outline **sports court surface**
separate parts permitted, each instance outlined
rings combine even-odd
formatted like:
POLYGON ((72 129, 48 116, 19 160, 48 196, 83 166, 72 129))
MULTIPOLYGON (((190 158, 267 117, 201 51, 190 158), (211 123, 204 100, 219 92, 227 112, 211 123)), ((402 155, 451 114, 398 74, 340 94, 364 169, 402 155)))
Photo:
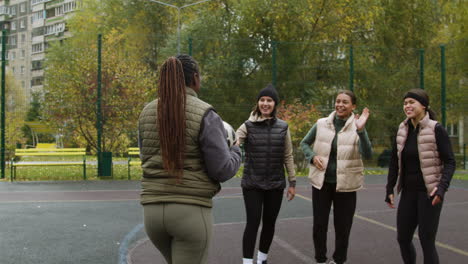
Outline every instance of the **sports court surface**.
MULTIPOLYGON (((133 264, 165 263, 161 256, 148 240, 144 232, 142 222, 142 208, 139 204, 139 181, 96 181, 92 182, 0 182, 0 264, 59 263, 133 264)), ((358 192, 357 209, 350 240, 350 245, 347 263, 401 263, 396 237, 395 226, 396 210, 388 208, 383 201, 384 195, 385 176, 367 176, 365 189, 358 192)), ((269 255, 269 263, 314 263, 312 237, 312 219, 311 190, 306 178, 299 178, 296 197, 291 203, 284 200, 277 225, 275 237, 269 255)), ((223 190, 215 197, 213 238, 208 264, 227 264, 242 263, 241 243, 245 217, 239 179, 232 179, 223 185, 223 190)), ((441 263, 468 263, 468 182, 454 180, 445 200, 437 240, 437 245, 441 263)), ((331 216, 329 227, 329 250, 331 256, 334 242, 333 221, 331 216)), ((417 237, 414 242, 418 253, 418 263, 422 263, 422 253, 417 237)))

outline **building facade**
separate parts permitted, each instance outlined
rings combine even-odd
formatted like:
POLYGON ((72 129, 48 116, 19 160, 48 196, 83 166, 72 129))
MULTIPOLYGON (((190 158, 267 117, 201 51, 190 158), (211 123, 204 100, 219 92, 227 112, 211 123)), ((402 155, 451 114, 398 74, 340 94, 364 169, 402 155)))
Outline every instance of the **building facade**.
POLYGON ((52 41, 60 41, 69 36, 66 25, 66 21, 77 7, 76 0, 0 0, 0 27, 6 30, 7 40, 6 44, 7 70, 13 75, 17 82, 24 90, 24 95, 31 99, 31 94, 42 90, 44 79, 44 67, 45 52, 52 41))

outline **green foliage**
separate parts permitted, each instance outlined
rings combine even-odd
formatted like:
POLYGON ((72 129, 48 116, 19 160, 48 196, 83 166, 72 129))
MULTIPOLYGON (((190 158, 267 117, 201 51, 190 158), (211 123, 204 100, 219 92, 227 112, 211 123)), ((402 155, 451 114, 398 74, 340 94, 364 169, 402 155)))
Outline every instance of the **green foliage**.
MULTIPOLYGON (((192 40, 193 57, 199 61, 203 78, 200 97, 214 106, 223 119, 236 127, 248 117, 260 89, 275 81, 278 92, 285 105, 300 104, 313 104, 321 113, 330 113, 337 90, 350 88, 350 48, 352 44, 354 53, 354 89, 358 99, 358 108, 370 107, 371 115, 367 128, 373 144, 388 147, 399 122, 405 118, 401 110, 401 99, 406 90, 420 86, 420 49, 425 49, 425 87, 431 97, 432 108, 440 113, 440 43, 447 43, 448 121, 453 122, 466 115, 467 67, 467 26, 468 8, 465 1, 389 0, 334 1, 330 0, 216 0, 181 9, 182 37, 182 52, 188 52, 188 39, 192 40)), ((152 100, 155 94, 155 72, 162 61, 175 53, 177 36, 177 13, 175 9, 149 1, 112 0, 106 1, 84 0, 82 9, 75 14, 67 26, 74 37, 51 48, 48 57, 45 111, 56 126, 64 127, 76 144, 94 145, 96 70, 96 37, 98 33, 104 34, 103 79, 107 112, 105 125, 106 145, 111 149, 122 148, 124 144, 135 145, 135 121, 143 103, 152 100)), ((196 2, 179 0, 168 3, 180 6, 196 2)))
MULTIPOLYGON (((92 150, 96 149, 96 121, 97 81, 96 44, 88 41, 86 46, 82 43, 90 40, 87 35, 79 35, 60 45, 55 45, 49 50, 46 74, 48 78, 45 86, 44 115, 51 125, 64 131, 73 140, 74 144, 81 146, 89 146, 92 150)), ((155 86, 156 80, 154 72, 149 66, 140 60, 129 59, 123 51, 127 42, 123 35, 117 30, 112 30, 105 35, 103 40, 102 57, 102 101, 103 123, 103 151, 123 151, 130 145, 136 141, 136 124, 139 114, 145 103, 151 100, 156 90, 155 86)))
POLYGON ((5 139, 7 159, 10 157, 16 147, 17 143, 23 144, 25 142, 25 138, 22 135, 21 129, 24 124, 24 119, 27 111, 27 107, 25 91, 21 87, 14 78, 10 72, 7 72, 6 77, 5 86, 6 98, 5 111, 6 109, 5 120, 6 125, 5 132, 5 139))

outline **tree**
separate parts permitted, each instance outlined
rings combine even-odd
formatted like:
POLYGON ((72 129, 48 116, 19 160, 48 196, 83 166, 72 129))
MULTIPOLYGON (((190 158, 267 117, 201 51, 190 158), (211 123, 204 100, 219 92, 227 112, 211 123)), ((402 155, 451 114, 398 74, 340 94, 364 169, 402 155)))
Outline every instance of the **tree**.
MULTIPOLYGON (((97 139, 96 125, 97 119, 96 109, 97 91, 97 65, 96 60, 97 48, 95 43, 82 44, 83 39, 77 38, 72 38, 63 45, 54 45, 47 57, 46 71, 47 81, 45 85, 44 113, 46 118, 53 126, 71 133, 74 143, 80 145, 86 145, 95 150, 97 139)), ((130 144, 136 144, 136 125, 139 114, 145 103, 155 97, 156 86, 155 73, 144 62, 129 59, 124 52, 120 52, 125 44, 124 36, 115 30, 105 35, 103 42, 102 59, 102 101, 103 123, 103 151, 124 151, 130 144)))
POLYGON ((278 117, 283 120, 287 122, 290 130, 293 147, 293 154, 296 167, 298 171, 302 171, 307 168, 304 155, 300 147, 300 143, 307 133, 312 127, 320 117, 320 113, 316 110, 314 106, 309 104, 302 104, 299 99, 295 99, 291 104, 286 104, 283 100, 278 108, 278 117))
POLYGON ((185 35, 193 39, 193 56, 200 61, 204 76, 201 96, 209 102, 232 124, 240 124, 245 120, 255 100, 258 91, 272 81, 275 72, 277 76, 276 86, 282 98, 289 102, 298 97, 303 102, 318 104, 328 99, 337 89, 346 87, 348 82, 347 71, 343 71, 346 61, 341 58, 344 44, 354 41, 370 29, 373 23, 368 20, 377 12, 378 6, 371 0, 355 2, 357 1, 303 0, 288 1, 258 0, 244 0, 240 1, 225 0, 209 2, 205 7, 198 9, 197 14, 186 28, 185 35), (271 62, 276 53, 276 66, 271 62), (329 42, 338 43, 333 45, 325 44, 329 42))
POLYGON ((5 122, 6 124, 5 139, 7 154, 8 159, 8 153, 13 154, 17 143, 23 144, 25 143, 25 139, 22 135, 21 129, 24 124, 24 119, 27 111, 26 96, 24 91, 14 78, 12 74, 8 71, 6 75, 5 91, 6 95, 6 102, 5 106, 6 114, 5 122))

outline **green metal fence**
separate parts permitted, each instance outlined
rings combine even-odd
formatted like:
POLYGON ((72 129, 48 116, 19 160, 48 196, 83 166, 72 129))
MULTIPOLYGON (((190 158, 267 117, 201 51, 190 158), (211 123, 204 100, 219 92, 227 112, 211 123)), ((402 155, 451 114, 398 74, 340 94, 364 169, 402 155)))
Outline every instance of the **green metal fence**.
MULTIPOLYGON (((191 54, 201 65, 202 87, 200 97, 213 105, 221 117, 236 127, 246 120, 255 103, 258 91, 269 83, 275 84, 282 100, 287 103, 313 104, 323 117, 333 110, 336 91, 343 89, 353 90, 358 98, 358 113, 365 107, 371 108, 371 118, 367 127, 377 154, 391 147, 391 141, 399 122, 405 118, 402 109, 402 97, 408 89, 419 87, 427 90, 431 98, 431 107, 438 113, 440 122, 447 126, 455 152, 462 153, 467 137, 463 124, 467 123, 467 64, 453 54, 463 43, 455 42, 423 48, 413 47, 402 50, 380 47, 334 43, 323 43, 240 40, 231 40, 193 37, 181 40, 182 52, 191 54)), ((169 56, 176 54, 176 47, 162 46, 150 57, 139 56, 138 47, 124 44, 115 36, 88 34, 80 43, 51 46, 46 63, 31 60, 30 76, 38 76, 38 71, 44 71, 44 78, 41 82, 39 108, 33 105, 30 86, 37 87, 34 77, 21 90, 24 81, 18 71, 12 73, 12 67, 18 63, 11 53, 2 61, 7 64, 6 73, 2 74, 2 83, 6 83, 2 106, 6 114, 2 121, 2 159, 8 160, 15 148, 31 145, 30 132, 23 122, 39 119, 59 133, 65 146, 87 147, 89 152, 100 157, 102 152, 112 152, 114 156, 125 155, 127 148, 137 146, 136 122, 140 111, 145 104, 156 97, 157 66, 169 56), (53 66, 56 71, 48 72, 53 66)), ((18 47, 6 45, 2 50, 11 51, 18 47)))

